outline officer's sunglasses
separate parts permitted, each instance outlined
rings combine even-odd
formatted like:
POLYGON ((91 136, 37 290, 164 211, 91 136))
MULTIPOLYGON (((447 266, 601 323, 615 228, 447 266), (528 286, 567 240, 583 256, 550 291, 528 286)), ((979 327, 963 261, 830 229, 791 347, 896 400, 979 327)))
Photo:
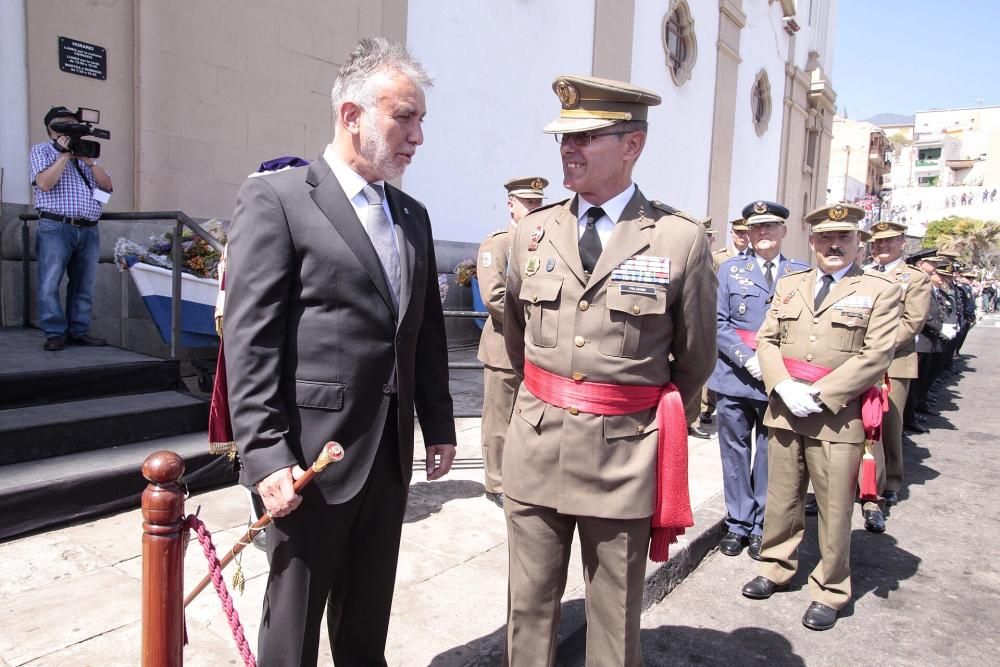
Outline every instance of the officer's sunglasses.
POLYGON ((619 136, 630 133, 629 131, 613 131, 611 132, 596 133, 590 132, 583 132, 567 134, 558 133, 553 135, 556 142, 561 145, 567 143, 572 144, 578 147, 585 147, 590 145, 595 138, 606 136, 619 136))

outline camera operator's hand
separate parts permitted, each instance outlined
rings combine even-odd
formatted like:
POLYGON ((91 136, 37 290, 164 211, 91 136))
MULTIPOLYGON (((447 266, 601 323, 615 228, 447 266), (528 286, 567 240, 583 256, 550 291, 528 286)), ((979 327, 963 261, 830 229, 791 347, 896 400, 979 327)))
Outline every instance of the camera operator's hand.
POLYGON ((55 146, 60 152, 65 153, 69 152, 70 137, 66 135, 60 135, 55 138, 53 142, 55 146))

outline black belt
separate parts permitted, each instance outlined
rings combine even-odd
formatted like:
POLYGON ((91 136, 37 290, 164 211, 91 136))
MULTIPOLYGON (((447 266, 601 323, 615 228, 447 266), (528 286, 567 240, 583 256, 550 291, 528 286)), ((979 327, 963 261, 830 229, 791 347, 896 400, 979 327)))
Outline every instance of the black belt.
POLYGON ((91 227, 98 224, 98 220, 91 220, 84 218, 77 218, 46 212, 39 212, 39 219, 43 218, 72 225, 78 227, 91 227))

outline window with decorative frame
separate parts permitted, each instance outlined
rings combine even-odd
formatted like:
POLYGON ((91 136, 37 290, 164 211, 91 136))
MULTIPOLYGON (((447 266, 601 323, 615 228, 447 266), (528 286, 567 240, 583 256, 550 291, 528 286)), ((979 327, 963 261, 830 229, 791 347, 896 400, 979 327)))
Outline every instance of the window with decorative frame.
POLYGON ((686 0, 672 0, 670 7, 663 20, 661 32, 662 42, 666 59, 666 66, 675 84, 680 86, 690 79, 697 56, 697 45, 694 28, 694 22, 686 0))
POLYGON ((751 93, 751 105, 752 117, 756 132, 758 136, 763 136, 767 130, 768 125, 771 114, 771 89, 768 76, 765 70, 761 69, 756 76, 751 93))

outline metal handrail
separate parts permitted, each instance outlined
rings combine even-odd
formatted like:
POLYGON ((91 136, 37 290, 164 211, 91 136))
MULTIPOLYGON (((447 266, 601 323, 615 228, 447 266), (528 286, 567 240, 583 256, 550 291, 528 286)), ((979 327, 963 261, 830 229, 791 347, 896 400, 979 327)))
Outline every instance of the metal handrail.
MULTIPOLYGON (((179 241, 172 244, 171 334, 170 359, 176 359, 180 340, 181 302, 181 295, 183 256, 180 241, 184 227, 188 227, 221 255, 223 246, 182 211, 155 211, 151 212, 115 212, 103 213, 98 220, 124 221, 175 220, 174 237, 179 241)), ((23 214, 18 217, 22 220, 22 265, 23 287, 23 311, 22 326, 30 327, 30 277, 29 256, 30 246, 28 222, 39 220, 39 214, 23 214)))

